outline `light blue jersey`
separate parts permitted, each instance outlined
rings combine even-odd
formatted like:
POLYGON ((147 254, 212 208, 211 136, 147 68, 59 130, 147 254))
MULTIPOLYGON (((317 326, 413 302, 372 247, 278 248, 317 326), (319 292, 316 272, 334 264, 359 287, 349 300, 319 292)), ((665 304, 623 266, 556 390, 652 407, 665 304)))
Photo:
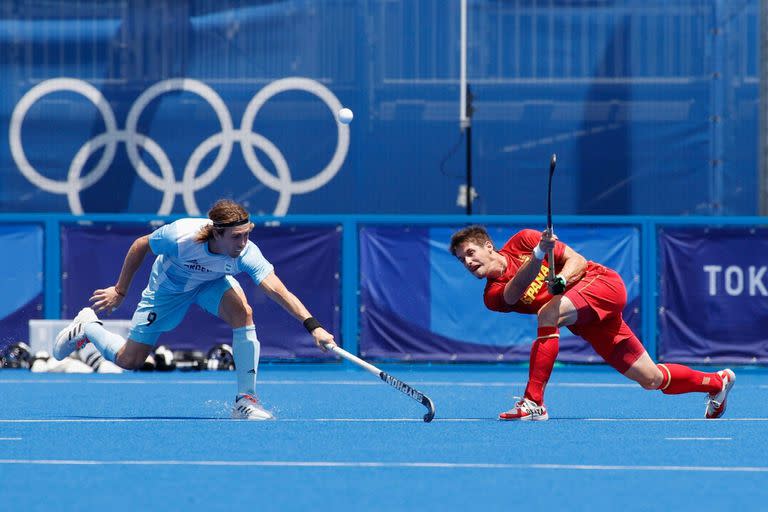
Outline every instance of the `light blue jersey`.
POLYGON ((236 259, 227 255, 210 253, 208 244, 198 242, 194 239, 202 227, 212 223, 210 219, 187 218, 175 221, 158 229, 151 234, 149 240, 150 248, 157 257, 153 266, 148 286, 148 290, 168 292, 187 292, 203 284, 227 275, 235 275, 241 272, 247 272, 258 286, 274 269, 273 265, 262 254, 259 248, 249 240, 245 248, 236 259))
POLYGON ((229 289, 242 290, 239 284, 232 276, 242 272, 248 273, 256 284, 260 284, 274 269, 255 244, 249 240, 245 248, 237 258, 209 252, 208 243, 199 243, 194 239, 202 227, 213 222, 207 219, 185 218, 161 227, 152 233, 149 238, 150 248, 157 256, 152 269, 149 282, 133 315, 129 338, 140 343, 154 345, 161 333, 169 331, 177 326, 185 315, 189 306, 194 303, 213 315, 218 315, 221 299, 229 289))

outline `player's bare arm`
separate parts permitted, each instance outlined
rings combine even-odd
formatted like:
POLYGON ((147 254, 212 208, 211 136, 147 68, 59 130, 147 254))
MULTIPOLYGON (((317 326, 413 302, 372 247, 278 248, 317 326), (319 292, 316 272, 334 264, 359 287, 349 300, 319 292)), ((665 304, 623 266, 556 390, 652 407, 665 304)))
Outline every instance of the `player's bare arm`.
POLYGON ((117 283, 115 285, 102 289, 95 290, 90 300, 93 306, 96 311, 106 311, 110 313, 120 305, 124 299, 135 274, 140 267, 150 249, 149 242, 149 235, 145 235, 135 240, 126 255, 117 283))
POLYGON ((566 279, 567 283, 574 283, 581 279, 585 273, 587 268, 587 260, 580 254, 568 246, 566 246, 563 256, 563 264, 557 275, 560 275, 566 279))
MULTIPOLYGON (((300 300, 291 292, 287 288, 273 271, 259 285, 271 300, 277 303, 298 320, 303 322, 312 316, 300 300)), ((317 346, 325 351, 328 344, 335 345, 334 336, 320 326, 313 329, 311 333, 317 346)))
POLYGON ((553 234, 552 237, 543 237, 537 247, 541 252, 534 250, 531 254, 530 258, 523 264, 512 279, 505 285, 504 294, 504 299, 507 304, 513 305, 520 299, 539 273, 541 269, 541 263, 545 255, 554 248, 555 241, 558 239, 553 234))

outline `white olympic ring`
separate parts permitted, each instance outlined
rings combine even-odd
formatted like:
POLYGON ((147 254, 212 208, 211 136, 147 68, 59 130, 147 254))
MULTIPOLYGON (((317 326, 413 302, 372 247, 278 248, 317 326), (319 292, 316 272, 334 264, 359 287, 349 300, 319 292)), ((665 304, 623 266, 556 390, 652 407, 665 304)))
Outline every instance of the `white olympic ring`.
POLYGON ((342 105, 336 96, 326 87, 317 81, 305 78, 292 77, 274 81, 258 92, 247 105, 239 130, 234 128, 229 110, 223 100, 212 88, 198 80, 182 78, 164 80, 150 87, 139 96, 129 110, 124 131, 119 129, 111 107, 100 91, 86 81, 70 78, 60 78, 43 81, 28 91, 17 104, 11 117, 9 132, 11 154, 21 173, 31 182, 47 192, 66 195, 73 214, 84 214, 80 193, 100 180, 113 162, 118 142, 125 143, 130 164, 145 183, 164 194, 157 214, 171 214, 176 195, 181 195, 188 214, 201 214, 194 193, 207 187, 221 175, 231 156, 233 143, 239 143, 245 162, 252 174, 269 188, 279 193, 274 215, 286 215, 293 195, 311 192, 327 184, 340 170, 348 152, 350 139, 349 126, 337 122, 337 145, 330 161, 316 176, 294 182, 289 167, 283 155, 275 145, 263 136, 252 131, 256 115, 268 99, 282 92, 296 90, 312 93, 325 103, 334 118, 342 105), (89 140, 82 145, 70 163, 66 181, 59 181, 43 176, 29 162, 23 148, 21 134, 23 122, 31 106, 43 96, 60 91, 79 93, 96 106, 104 121, 105 132, 89 140), (137 132, 140 117, 146 107, 157 97, 169 91, 184 91, 194 93, 209 103, 218 119, 221 131, 207 138, 193 151, 184 167, 182 181, 176 181, 174 169, 165 151, 152 138, 137 132), (254 146, 272 160, 277 176, 270 173, 259 161, 254 146), (94 167, 87 175, 82 175, 86 162, 103 146, 105 150, 94 167), (160 175, 155 174, 141 157, 139 146, 151 156, 159 167, 160 175), (218 154, 211 165, 198 175, 201 162, 214 148, 219 148, 218 154))

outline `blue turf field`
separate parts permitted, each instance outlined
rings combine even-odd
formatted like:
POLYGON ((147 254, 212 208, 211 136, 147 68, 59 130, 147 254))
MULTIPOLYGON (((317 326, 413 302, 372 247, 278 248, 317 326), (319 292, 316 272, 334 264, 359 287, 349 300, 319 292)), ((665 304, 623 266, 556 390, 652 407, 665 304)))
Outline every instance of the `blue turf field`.
POLYGON ((737 368, 737 379, 724 420, 704 421, 704 395, 669 396, 643 390, 606 367, 556 367, 547 395, 551 421, 538 423, 496 422, 496 414, 512 404, 512 394, 521 394, 528 373, 525 367, 382 365, 384 369, 428 394, 436 402, 437 418, 430 425, 422 422, 423 407, 362 371, 343 364, 297 365, 262 365, 259 376, 262 400, 279 418, 269 423, 226 420, 234 394, 234 373, 137 373, 121 375, 68 375, 34 374, 21 370, 0 370, 3 406, 0 421, 0 492, 3 510, 231 510, 241 504, 251 510, 497 510, 649 510, 766 510, 768 499, 768 374, 765 369, 737 368))

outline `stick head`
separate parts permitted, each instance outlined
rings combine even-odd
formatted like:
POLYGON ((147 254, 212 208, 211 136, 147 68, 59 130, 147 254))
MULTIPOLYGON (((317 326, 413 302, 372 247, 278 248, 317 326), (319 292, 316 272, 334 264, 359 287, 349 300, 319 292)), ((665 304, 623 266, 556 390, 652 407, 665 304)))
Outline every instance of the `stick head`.
POLYGON ((421 402, 428 408, 428 413, 423 416, 424 422, 431 422, 435 414, 435 410, 434 405, 430 398, 424 395, 424 401, 427 403, 421 402))
POLYGON ((550 179, 554 173, 557 159, 556 154, 553 154, 550 161, 550 167, 549 171, 550 179))

